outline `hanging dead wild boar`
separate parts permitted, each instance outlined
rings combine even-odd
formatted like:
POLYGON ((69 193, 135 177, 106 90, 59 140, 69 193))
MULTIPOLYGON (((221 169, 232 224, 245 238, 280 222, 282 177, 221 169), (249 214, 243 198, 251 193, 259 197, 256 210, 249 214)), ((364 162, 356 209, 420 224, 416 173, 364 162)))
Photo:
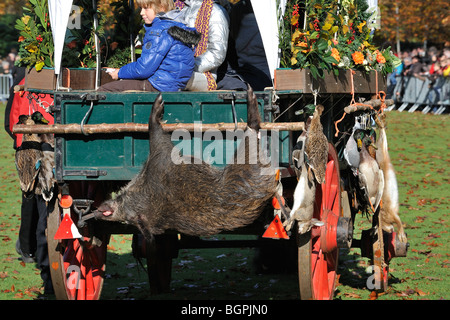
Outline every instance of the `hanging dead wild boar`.
POLYGON ((204 162, 192 161, 176 164, 170 159, 174 148, 170 134, 164 132, 161 123, 164 106, 161 94, 155 99, 149 119, 149 133, 150 153, 140 173, 117 193, 116 197, 101 204, 95 214, 97 219, 122 222, 135 225, 147 238, 170 229, 189 235, 199 236, 216 234, 224 230, 232 230, 252 223, 260 214, 274 195, 276 190, 275 171, 260 150, 259 142, 255 146, 249 141, 259 141, 258 134, 261 120, 258 110, 257 100, 250 86, 248 92, 247 128, 244 137, 235 154, 235 159, 245 159, 245 161, 236 161, 222 168, 212 166, 204 162), (249 162, 249 158, 258 160, 249 162), (256 157, 252 152, 258 153, 256 157))

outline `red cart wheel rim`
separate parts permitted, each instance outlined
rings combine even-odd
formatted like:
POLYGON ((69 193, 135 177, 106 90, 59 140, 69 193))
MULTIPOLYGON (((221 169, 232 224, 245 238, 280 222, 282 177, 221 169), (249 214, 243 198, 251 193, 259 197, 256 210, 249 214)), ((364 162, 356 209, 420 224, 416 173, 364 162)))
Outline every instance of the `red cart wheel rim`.
MULTIPOLYGON (((47 229, 48 234, 47 237, 51 276, 56 298, 60 300, 99 300, 103 284, 106 260, 107 244, 109 235, 103 235, 101 241, 101 245, 92 245, 88 238, 80 239, 55 240, 54 236, 57 230, 61 220, 61 212, 57 204, 49 215, 47 229)), ((79 230, 81 234, 85 235, 89 234, 89 230, 79 230)))
POLYGON ((340 194, 340 184, 339 165, 337 155, 333 146, 329 143, 329 149, 325 183, 321 185, 317 185, 316 192, 314 216, 317 219, 325 223, 322 227, 313 227, 310 233, 306 234, 308 242, 299 247, 299 271, 300 293, 302 299, 328 300, 333 298, 335 287, 336 273, 338 262, 338 250, 336 242, 336 236, 337 222, 341 213, 340 194), (306 272, 300 269, 309 267, 311 268, 306 272))
POLYGON ((100 298, 101 290, 103 286, 105 266, 106 256, 106 245, 104 240, 100 246, 91 245, 86 241, 79 239, 66 240, 64 251, 61 258, 62 260, 64 273, 66 277, 66 291, 69 300, 97 300, 100 298))

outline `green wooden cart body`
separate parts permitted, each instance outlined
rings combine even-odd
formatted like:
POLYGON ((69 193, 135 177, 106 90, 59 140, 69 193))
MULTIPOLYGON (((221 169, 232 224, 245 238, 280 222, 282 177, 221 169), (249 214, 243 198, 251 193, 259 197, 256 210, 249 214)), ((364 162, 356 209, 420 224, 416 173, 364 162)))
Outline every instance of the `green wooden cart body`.
MULTIPOLYGON (((56 177, 59 182, 74 180, 131 180, 139 171, 143 163, 147 159, 149 152, 148 134, 141 132, 84 135, 80 134, 72 134, 56 135, 56 177)), ((103 124, 132 123, 147 124, 148 120, 157 93, 130 92, 122 93, 94 92, 78 92, 55 92, 54 114, 56 124, 103 124)), ((233 105, 235 109, 237 122, 247 122, 247 92, 217 91, 215 92, 181 92, 163 93, 164 107, 163 121, 167 123, 195 123, 199 125, 218 123, 234 123, 233 105)), ((272 106, 272 91, 256 92, 261 118, 266 122, 273 121, 272 106)), ((289 165, 290 150, 289 133, 285 131, 277 133, 279 140, 279 158, 277 162, 282 166, 289 165)), ((198 149, 200 145, 203 151, 211 141, 203 140, 201 134, 192 134, 192 155, 204 155, 198 149)), ((219 166, 227 163, 226 157, 230 152, 223 152, 224 158, 211 164, 219 166)), ((175 145, 181 140, 173 139, 175 145)), ((236 140, 235 147, 240 142, 236 140)))

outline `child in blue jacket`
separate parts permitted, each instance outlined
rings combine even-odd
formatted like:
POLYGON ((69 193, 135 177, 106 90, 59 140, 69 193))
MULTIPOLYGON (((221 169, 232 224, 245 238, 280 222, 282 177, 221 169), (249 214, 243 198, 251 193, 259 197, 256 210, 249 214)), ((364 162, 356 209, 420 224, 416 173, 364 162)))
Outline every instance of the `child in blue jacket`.
POLYGON ((137 0, 137 4, 141 7, 141 15, 145 23, 144 27, 146 31, 143 41, 142 54, 137 60, 109 73, 112 78, 117 81, 110 82, 100 87, 98 91, 122 91, 127 90, 150 91, 178 91, 184 89, 193 72, 194 66, 194 55, 193 46, 200 40, 200 35, 192 28, 188 28, 182 23, 171 19, 164 13, 174 9, 173 0, 137 0))

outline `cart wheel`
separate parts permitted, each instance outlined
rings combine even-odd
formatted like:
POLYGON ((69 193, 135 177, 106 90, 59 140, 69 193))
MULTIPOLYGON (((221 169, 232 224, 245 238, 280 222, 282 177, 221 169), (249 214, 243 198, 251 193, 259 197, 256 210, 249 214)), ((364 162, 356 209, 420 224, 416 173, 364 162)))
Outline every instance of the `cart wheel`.
POLYGON ((54 208, 48 217, 47 232, 48 250, 51 275, 56 298, 62 300, 99 300, 103 284, 106 258, 106 253, 107 241, 109 237, 105 235, 101 240, 94 237, 85 237, 88 232, 87 227, 79 232, 85 236, 81 239, 55 240, 54 236, 59 226, 61 219, 61 213, 58 204, 55 204, 54 208))
POLYGON ((339 164, 336 152, 334 146, 329 143, 328 159, 325 183, 316 188, 314 218, 326 223, 321 227, 314 227, 307 233, 298 236, 298 260, 299 278, 300 298, 303 300, 313 299, 320 300, 329 300, 333 298, 335 287, 336 273, 338 261, 338 247, 336 241, 336 236, 338 221, 341 211, 341 198, 340 183, 339 164))

